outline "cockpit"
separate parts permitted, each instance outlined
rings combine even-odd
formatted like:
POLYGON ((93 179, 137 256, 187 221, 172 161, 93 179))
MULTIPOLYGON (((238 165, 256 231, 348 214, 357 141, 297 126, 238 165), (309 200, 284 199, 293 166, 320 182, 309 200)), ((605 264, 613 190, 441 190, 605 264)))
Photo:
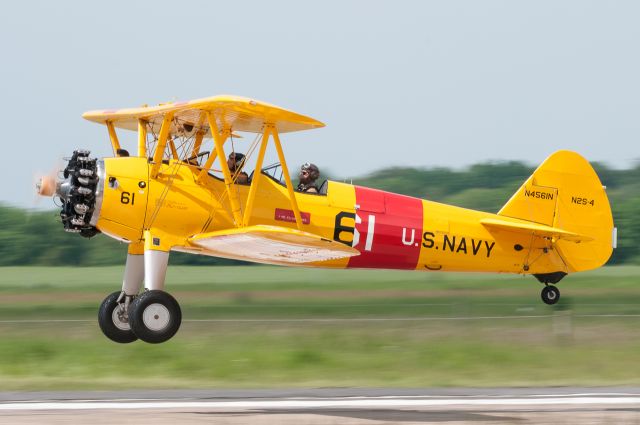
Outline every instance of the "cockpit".
MULTIPOLYGON (((273 181, 286 188, 286 183, 282 166, 280 162, 276 162, 262 168, 261 173, 273 181)), ((207 161, 210 154, 210 151, 204 151, 185 160, 187 164, 202 168, 207 161)), ((318 187, 319 188, 318 193, 313 193, 313 195, 327 195, 328 184, 328 180, 324 179, 318 187)), ((217 169, 208 169, 208 175, 220 181, 224 181, 221 170, 217 169)), ((245 183, 236 182, 235 184, 250 185, 254 178, 255 170, 254 170, 249 173, 248 181, 245 183)), ((244 173, 248 171, 243 169, 244 173)))
MULTIPOLYGON (((283 169, 281 163, 277 162, 262 168, 261 173, 269 178, 282 186, 286 187, 286 183, 283 175, 283 169)), ((313 193, 313 195, 327 195, 328 181, 326 178, 318 187, 318 193, 313 193)), ((251 181, 253 177, 255 171, 250 174, 249 181, 251 181)))

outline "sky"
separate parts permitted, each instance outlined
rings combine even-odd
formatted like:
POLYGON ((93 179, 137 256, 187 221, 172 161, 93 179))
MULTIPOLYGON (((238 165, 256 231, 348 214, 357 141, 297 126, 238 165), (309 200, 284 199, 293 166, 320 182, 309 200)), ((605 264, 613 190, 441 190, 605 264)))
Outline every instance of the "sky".
POLYGON ((321 1, 118 1, 26 1, 4 3, 0 23, 0 80, 3 159, 0 202, 27 208, 35 205, 34 174, 47 172, 75 149, 86 148, 99 157, 112 154, 105 127, 81 119, 86 110, 129 107, 227 94, 256 98, 318 119, 328 125, 320 130, 283 135, 284 151, 292 168, 309 160, 333 175, 349 179, 389 166, 462 168, 478 162, 516 160, 535 165, 558 149, 576 150, 588 159, 619 168, 634 166, 640 159, 640 24, 640 1, 321 1))

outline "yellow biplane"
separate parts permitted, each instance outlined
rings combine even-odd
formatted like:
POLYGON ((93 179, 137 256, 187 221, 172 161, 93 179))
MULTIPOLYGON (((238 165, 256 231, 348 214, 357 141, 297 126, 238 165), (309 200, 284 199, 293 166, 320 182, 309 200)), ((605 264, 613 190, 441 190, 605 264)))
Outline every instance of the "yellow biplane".
POLYGON ((567 274, 599 267, 608 260, 615 245, 615 231, 606 192, 590 164, 575 152, 559 151, 547 158, 496 215, 333 181, 325 181, 316 193, 296 192, 280 141, 280 134, 323 127, 322 122, 267 103, 235 96, 219 96, 186 102, 174 102, 152 107, 86 112, 83 118, 106 125, 115 157, 96 159, 86 150, 75 150, 58 180, 43 178, 38 185, 40 195, 57 196, 62 204, 61 219, 66 231, 90 237, 100 232, 129 244, 122 288, 105 298, 99 310, 99 324, 106 337, 123 344, 139 339, 153 344, 169 340, 179 329, 182 314, 178 303, 164 288, 170 250, 271 264, 316 267, 410 269, 425 271, 474 271, 531 274, 543 283, 542 300, 553 305, 560 297, 555 284, 567 274), (246 154, 255 161, 255 170, 240 183, 240 171, 229 168, 226 157, 233 151, 233 138, 252 132, 254 139, 246 154), (116 128, 137 131, 138 141, 135 156, 121 147, 116 128), (280 162, 264 166, 266 150, 272 144, 280 162))

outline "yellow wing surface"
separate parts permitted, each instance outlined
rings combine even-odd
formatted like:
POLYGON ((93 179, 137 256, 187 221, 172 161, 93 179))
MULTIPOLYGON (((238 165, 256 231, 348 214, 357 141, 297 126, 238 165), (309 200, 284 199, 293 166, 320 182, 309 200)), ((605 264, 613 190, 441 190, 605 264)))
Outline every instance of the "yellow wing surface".
POLYGON ((188 240, 193 245, 206 250, 208 254, 228 258, 274 264, 302 264, 314 262, 331 260, 359 255, 358 251, 350 246, 309 233, 293 229, 276 226, 264 225, 256 225, 247 227, 211 232, 194 236, 188 240))
POLYGON ((219 129, 227 128, 236 131, 240 131, 258 133, 262 132, 265 124, 273 124, 279 133, 292 132, 324 127, 323 123, 317 120, 265 102, 237 96, 222 95, 188 101, 172 102, 151 107, 147 107, 107 110, 99 110, 86 112, 82 115, 87 120, 103 124, 112 123, 113 127, 137 131, 140 120, 147 123, 152 131, 157 134, 160 130, 163 118, 168 113, 172 114, 173 118, 170 134, 178 134, 183 135, 198 131, 204 133, 204 137, 212 137, 204 111, 213 112, 219 129))

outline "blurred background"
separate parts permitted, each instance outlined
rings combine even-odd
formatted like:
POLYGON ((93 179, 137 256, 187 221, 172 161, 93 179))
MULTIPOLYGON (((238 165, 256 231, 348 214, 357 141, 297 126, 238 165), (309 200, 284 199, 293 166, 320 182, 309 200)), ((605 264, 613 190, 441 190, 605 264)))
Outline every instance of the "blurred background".
POLYGON ((526 3, 505 1, 399 2, 354 1, 307 4, 292 1, 244 2, 109 2, 108 7, 77 1, 27 1, 5 5, 0 20, 0 78, 4 160, 0 169, 0 364, 0 390, 60 388, 68 389, 341 386, 502 386, 639 384, 640 266, 640 151, 640 110, 638 2, 543 1, 526 3), (145 344, 115 345, 102 336, 95 320, 99 303, 121 283, 126 246, 101 235, 89 240, 64 232, 50 200, 35 200, 34 175, 48 171, 76 148, 88 148, 97 156, 111 155, 106 130, 80 119, 86 110, 204 97, 224 93, 255 97, 325 121, 327 128, 283 138, 285 153, 293 166, 311 160, 320 166, 324 177, 496 213, 543 159, 558 148, 576 150, 593 162, 608 193, 619 235, 618 248, 606 268, 565 278, 560 303, 550 308, 539 300, 540 285, 532 278, 496 275, 415 273, 394 271, 285 269, 172 253, 167 284, 182 306, 185 320, 178 335, 160 347, 145 344))

